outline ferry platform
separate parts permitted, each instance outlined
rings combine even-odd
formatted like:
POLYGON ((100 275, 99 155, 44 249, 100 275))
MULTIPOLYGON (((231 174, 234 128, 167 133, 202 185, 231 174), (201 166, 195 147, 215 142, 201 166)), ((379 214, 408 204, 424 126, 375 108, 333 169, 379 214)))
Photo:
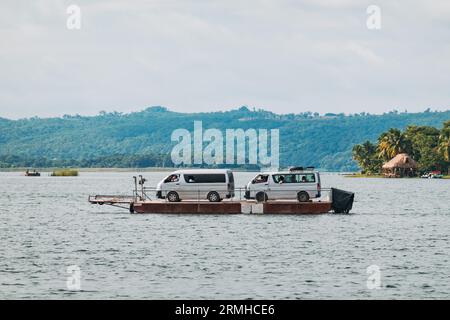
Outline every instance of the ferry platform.
POLYGON ((235 188, 236 196, 230 199, 224 199, 218 202, 212 202, 198 198, 195 200, 185 200, 174 202, 167 201, 167 197, 162 197, 165 199, 155 199, 156 190, 153 186, 152 188, 144 187, 145 179, 139 175, 139 183, 135 176, 135 187, 132 195, 97 195, 89 196, 88 200, 91 204, 115 206, 121 208, 128 209, 130 213, 177 214, 321 214, 330 212, 341 213, 348 213, 352 208, 354 197, 354 193, 334 188, 326 189, 322 189, 321 196, 322 197, 303 202, 295 200, 271 200, 266 197, 265 201, 259 202, 255 200, 244 200, 242 196, 245 194, 245 188, 235 188))

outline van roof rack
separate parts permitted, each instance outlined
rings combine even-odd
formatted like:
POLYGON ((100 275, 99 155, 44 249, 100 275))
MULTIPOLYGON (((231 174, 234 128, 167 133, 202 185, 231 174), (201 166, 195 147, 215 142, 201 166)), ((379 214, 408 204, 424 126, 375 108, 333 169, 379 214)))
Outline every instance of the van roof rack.
POLYGON ((304 170, 308 171, 312 171, 316 168, 312 166, 309 166, 305 168, 305 167, 296 166, 294 167, 289 167, 289 171, 306 171, 304 170))

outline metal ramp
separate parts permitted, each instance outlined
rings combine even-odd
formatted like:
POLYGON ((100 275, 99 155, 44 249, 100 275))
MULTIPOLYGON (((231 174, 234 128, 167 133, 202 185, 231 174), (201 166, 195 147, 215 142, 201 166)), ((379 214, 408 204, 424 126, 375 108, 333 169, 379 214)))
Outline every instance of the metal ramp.
POLYGON ((132 204, 138 199, 134 196, 124 195, 91 195, 88 197, 88 201, 92 204, 105 205, 103 204, 127 209, 131 208, 132 204))

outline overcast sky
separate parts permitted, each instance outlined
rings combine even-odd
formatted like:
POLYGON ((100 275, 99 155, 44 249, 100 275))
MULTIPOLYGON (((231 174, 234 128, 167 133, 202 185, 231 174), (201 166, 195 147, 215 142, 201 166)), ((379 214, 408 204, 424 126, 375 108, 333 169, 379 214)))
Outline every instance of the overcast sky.
POLYGON ((450 0, 421 1, 307 0, 302 1, 260 0, 233 0, 103 1, 1 0, 0 5, 0 117, 14 118, 71 114, 93 115, 102 110, 129 112, 156 105, 183 112, 226 110, 244 105, 285 113, 309 111, 318 112, 362 112, 381 113, 393 109, 413 111, 422 111, 429 107, 438 110, 448 110, 450 105, 450 0), (369 30, 366 25, 367 7, 373 3, 381 8, 381 30, 369 30), (81 30, 67 29, 67 6, 77 4, 81 10, 81 30))

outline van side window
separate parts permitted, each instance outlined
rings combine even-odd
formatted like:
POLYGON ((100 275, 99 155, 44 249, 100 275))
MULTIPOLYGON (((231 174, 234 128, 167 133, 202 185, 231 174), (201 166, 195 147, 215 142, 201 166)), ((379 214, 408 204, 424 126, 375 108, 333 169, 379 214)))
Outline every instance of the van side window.
POLYGON ((286 178, 284 178, 288 175, 283 175, 277 174, 272 176, 275 183, 284 183, 286 182, 286 178))
POLYGON ((314 173, 307 173, 303 174, 277 174, 273 175, 273 179, 275 183, 313 183, 316 181, 314 173))
POLYGON ((295 176, 296 175, 290 174, 286 175, 285 174, 285 178, 284 183, 296 183, 295 176))
POLYGON ((184 178, 187 183, 224 183, 226 182, 226 178, 225 174, 184 174, 184 178))
POLYGON ((314 183, 315 181, 315 175, 313 174, 297 174, 296 177, 296 182, 299 183, 314 183))

